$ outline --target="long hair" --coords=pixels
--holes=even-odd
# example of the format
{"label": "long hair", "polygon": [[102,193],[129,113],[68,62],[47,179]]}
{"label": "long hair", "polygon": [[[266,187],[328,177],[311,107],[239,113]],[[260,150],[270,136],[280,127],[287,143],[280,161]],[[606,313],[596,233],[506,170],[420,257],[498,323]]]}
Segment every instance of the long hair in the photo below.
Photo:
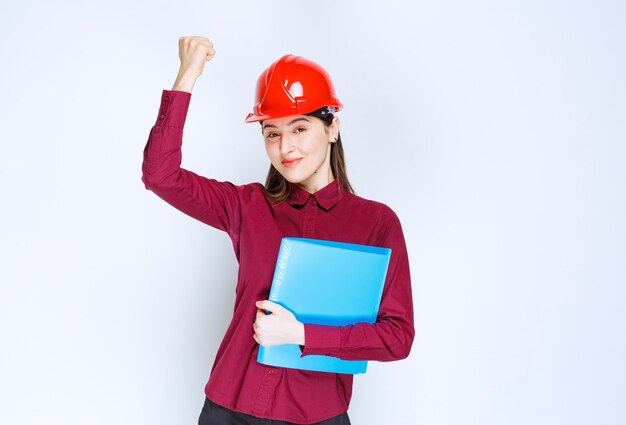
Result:
{"label": "long hair", "polygon": [[[345,191],[355,194],[355,192],[348,179],[346,168],[343,148],[340,134],[338,131],[337,141],[331,144],[330,165],[334,178],[339,182]],[[265,192],[273,201],[278,202],[285,200],[288,196],[290,192],[290,187],[289,183],[276,169],[271,163],[269,169],[265,183]],[[305,115],[317,116],[321,120],[322,120],[327,129],[332,123],[334,117],[332,113],[328,113],[321,117],[314,114],[318,111]]]}

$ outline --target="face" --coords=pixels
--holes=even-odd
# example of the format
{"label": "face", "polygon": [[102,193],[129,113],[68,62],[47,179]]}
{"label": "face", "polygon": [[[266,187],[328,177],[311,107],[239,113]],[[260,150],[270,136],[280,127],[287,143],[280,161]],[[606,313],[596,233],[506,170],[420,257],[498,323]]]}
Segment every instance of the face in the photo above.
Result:
{"label": "face", "polygon": [[263,121],[263,136],[268,157],[275,168],[288,181],[297,184],[312,193],[322,188],[334,179],[330,165],[330,149],[338,134],[339,117],[334,117],[333,124],[327,128],[320,118],[304,115],[294,115],[289,117],[267,120]]}

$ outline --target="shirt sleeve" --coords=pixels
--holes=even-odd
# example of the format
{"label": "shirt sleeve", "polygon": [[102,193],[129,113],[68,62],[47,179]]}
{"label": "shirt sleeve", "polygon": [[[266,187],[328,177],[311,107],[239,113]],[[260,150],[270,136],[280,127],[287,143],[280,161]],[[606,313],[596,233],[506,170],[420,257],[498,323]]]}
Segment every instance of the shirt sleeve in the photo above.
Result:
{"label": "shirt sleeve", "polygon": [[143,152],[142,175],[141,179],[145,187],[176,208],[188,215],[208,225],[227,232],[233,240],[237,239],[241,220],[240,193],[245,186],[237,186],[229,182],[221,182],[198,175],[181,167],[183,130],[191,97],[189,92],[173,90],[163,90],[157,119],[149,134],[148,140]]}
{"label": "shirt sleeve", "polygon": [[365,323],[343,326],[332,326],[309,324],[304,324],[305,334],[305,345],[300,347],[302,357],[306,355],[327,355],[346,360],[363,360],[386,361],[399,360],[408,357],[414,338],[414,323],[412,294],[408,256],[400,221],[393,212],[393,218],[387,229],[381,246],[391,248],[392,252],[376,322],[372,324]]}

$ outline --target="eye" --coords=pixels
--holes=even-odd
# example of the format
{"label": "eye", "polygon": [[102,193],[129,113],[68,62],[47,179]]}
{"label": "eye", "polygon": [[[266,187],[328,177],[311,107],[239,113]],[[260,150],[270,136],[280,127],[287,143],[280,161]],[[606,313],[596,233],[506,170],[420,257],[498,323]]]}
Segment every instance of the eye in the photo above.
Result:
{"label": "eye", "polygon": [[297,127],[295,131],[297,132],[295,133],[301,133],[307,130],[305,127]]}
{"label": "eye", "polygon": [[274,138],[278,136],[278,133],[272,132],[271,132],[266,135],[266,138],[270,139]]}

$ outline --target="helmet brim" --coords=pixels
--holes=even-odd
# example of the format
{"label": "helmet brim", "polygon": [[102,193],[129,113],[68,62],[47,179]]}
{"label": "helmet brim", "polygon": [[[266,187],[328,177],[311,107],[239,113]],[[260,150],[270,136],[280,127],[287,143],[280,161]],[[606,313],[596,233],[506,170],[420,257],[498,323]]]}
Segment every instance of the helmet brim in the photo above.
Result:
{"label": "helmet brim", "polygon": [[270,119],[272,119],[272,117],[267,115],[256,115],[251,113],[245,118],[245,122],[247,123],[251,123],[265,120]]}

